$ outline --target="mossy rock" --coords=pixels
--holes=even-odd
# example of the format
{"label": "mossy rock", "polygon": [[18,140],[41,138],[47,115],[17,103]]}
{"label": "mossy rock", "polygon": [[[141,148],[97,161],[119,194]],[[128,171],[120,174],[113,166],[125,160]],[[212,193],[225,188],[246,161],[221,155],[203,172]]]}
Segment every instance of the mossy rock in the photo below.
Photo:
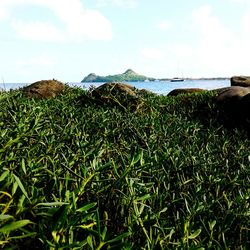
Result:
{"label": "mossy rock", "polygon": [[176,96],[182,94],[188,94],[200,92],[205,91],[204,89],[196,88],[184,88],[182,89],[175,89],[168,93],[168,96]]}
{"label": "mossy rock", "polygon": [[133,109],[138,109],[143,104],[143,100],[139,97],[138,92],[134,87],[128,84],[121,83],[117,82],[109,82],[111,83],[106,83],[100,86],[92,91],[91,94],[94,100],[98,103],[103,105],[116,106],[120,107],[124,109],[132,108]]}
{"label": "mossy rock", "polygon": [[237,86],[246,87],[250,87],[250,76],[233,76],[233,78],[232,76],[230,80],[231,82],[231,86]]}
{"label": "mossy rock", "polygon": [[30,98],[35,98],[42,99],[51,98],[56,96],[63,92],[65,88],[65,86],[62,82],[52,79],[54,80],[43,80],[35,82],[30,85],[23,88],[23,92],[26,93],[24,94]]}

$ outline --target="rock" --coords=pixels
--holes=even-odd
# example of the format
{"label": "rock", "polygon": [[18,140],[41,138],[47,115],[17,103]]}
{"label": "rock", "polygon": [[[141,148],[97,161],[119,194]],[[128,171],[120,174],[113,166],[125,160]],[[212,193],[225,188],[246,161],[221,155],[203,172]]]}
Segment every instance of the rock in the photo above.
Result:
{"label": "rock", "polygon": [[107,104],[113,106],[119,106],[125,109],[129,107],[137,108],[142,103],[142,99],[137,95],[136,90],[134,87],[128,84],[120,83],[115,83],[111,82],[102,85],[92,91],[92,95],[97,102],[103,104]]}
{"label": "rock", "polygon": [[218,95],[216,99],[218,103],[223,104],[232,103],[230,102],[238,101],[244,96],[250,93],[250,88],[248,88],[237,86],[234,86],[227,88]]}
{"label": "rock", "polygon": [[220,111],[222,111],[224,118],[223,117],[224,123],[228,126],[232,127],[239,126],[243,126],[245,127],[250,117],[249,111],[250,105],[250,88],[248,88],[237,86],[233,86],[219,94],[216,98],[217,103],[219,107]]}
{"label": "rock", "polygon": [[28,86],[23,88],[23,92],[30,98],[34,98],[43,99],[54,97],[61,93],[62,93],[65,88],[65,86],[63,83],[53,79],[54,80],[42,80],[34,83]]}
{"label": "rock", "polygon": [[232,76],[230,80],[231,82],[231,86],[239,86],[246,87],[250,87],[250,77],[248,76],[233,76],[233,78]]}
{"label": "rock", "polygon": [[224,88],[213,89],[208,91],[215,93],[216,94],[220,94],[225,91],[230,89],[232,87],[222,87]]}
{"label": "rock", "polygon": [[128,97],[136,97],[135,88],[129,84],[119,83],[113,82],[115,83],[110,82],[112,83],[106,83],[100,86],[92,91],[92,95],[98,97],[103,97],[107,96],[116,95],[118,94],[121,95]]}
{"label": "rock", "polygon": [[240,112],[243,114],[247,121],[250,126],[250,93],[248,94],[245,95],[245,97],[244,95],[240,101],[240,105],[241,107]]}
{"label": "rock", "polygon": [[143,96],[147,95],[151,95],[155,96],[156,94],[146,89],[138,89],[136,92],[138,95],[143,97]]}
{"label": "rock", "polygon": [[184,94],[195,93],[204,91],[204,89],[196,88],[189,88],[185,89],[185,88],[183,89],[176,89],[172,90],[169,94],[168,92],[168,96],[176,96],[180,94]]}

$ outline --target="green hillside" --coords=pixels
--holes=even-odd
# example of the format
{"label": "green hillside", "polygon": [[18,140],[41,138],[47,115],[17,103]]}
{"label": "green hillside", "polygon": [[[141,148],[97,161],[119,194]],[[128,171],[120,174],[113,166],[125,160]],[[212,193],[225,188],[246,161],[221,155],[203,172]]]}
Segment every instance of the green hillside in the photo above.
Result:
{"label": "green hillside", "polygon": [[149,77],[148,77],[141,75],[137,74],[137,73],[130,69],[128,69],[128,70],[121,74],[112,75],[104,76],[99,76],[93,73],[90,74],[84,78],[81,82],[125,82],[142,81],[148,80],[152,81],[156,79]]}

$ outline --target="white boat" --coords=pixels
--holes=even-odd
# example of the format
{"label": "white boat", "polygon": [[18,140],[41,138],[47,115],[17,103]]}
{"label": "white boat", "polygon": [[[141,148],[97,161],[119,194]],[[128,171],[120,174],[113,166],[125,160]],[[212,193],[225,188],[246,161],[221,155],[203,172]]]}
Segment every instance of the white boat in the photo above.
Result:
{"label": "white boat", "polygon": [[185,80],[182,78],[174,77],[176,78],[173,78],[169,81],[174,82],[181,82]]}

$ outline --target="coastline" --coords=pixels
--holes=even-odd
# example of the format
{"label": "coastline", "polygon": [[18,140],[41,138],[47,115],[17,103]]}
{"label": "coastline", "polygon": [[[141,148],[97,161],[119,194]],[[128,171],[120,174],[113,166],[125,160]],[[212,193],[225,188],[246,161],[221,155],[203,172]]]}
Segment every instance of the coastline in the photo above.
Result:
{"label": "coastline", "polygon": [[[170,80],[162,81],[151,81],[147,82],[143,81],[139,82],[138,81],[134,82],[125,82],[139,89],[145,89],[152,92],[165,95],[167,94],[175,88],[203,88],[209,90],[230,86],[230,82],[229,79],[224,80],[224,78],[219,78],[213,79],[209,78],[195,79],[191,79],[185,78],[186,80],[182,82],[170,82]],[[78,87],[86,89],[88,89],[92,87],[97,87],[105,83],[106,82],[88,82],[84,83],[80,82],[69,82],[68,85],[72,87]],[[29,85],[29,83],[5,83],[5,89],[3,88],[5,90],[16,89]],[[0,83],[0,87],[2,87],[1,85]]]}

